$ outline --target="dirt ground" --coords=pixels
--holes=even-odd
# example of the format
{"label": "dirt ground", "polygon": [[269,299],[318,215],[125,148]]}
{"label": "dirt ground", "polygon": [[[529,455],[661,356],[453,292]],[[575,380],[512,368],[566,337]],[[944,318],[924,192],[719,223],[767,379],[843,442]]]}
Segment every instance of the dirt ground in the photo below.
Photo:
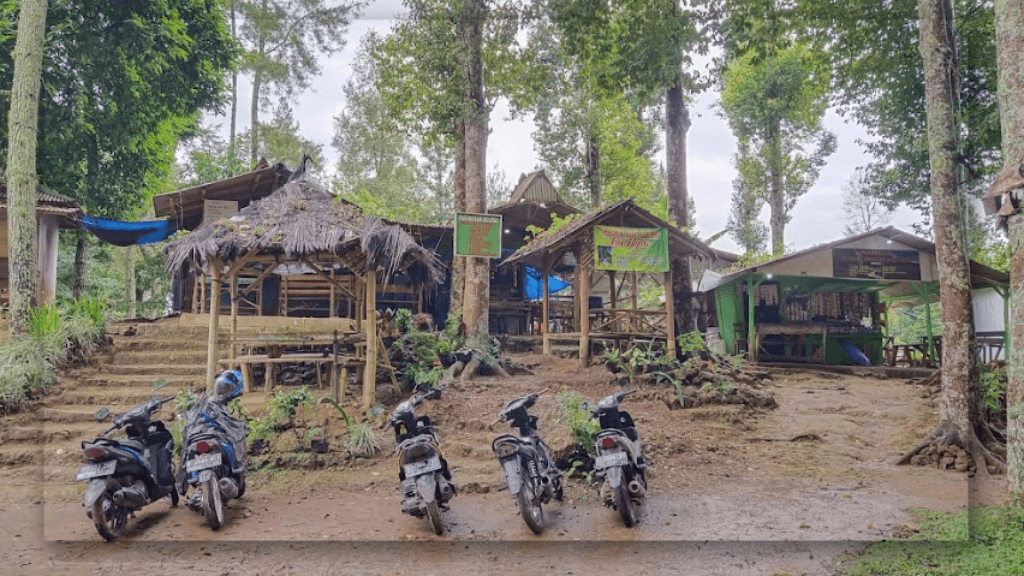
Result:
{"label": "dirt ground", "polygon": [[227,525],[212,533],[197,514],[159,502],[142,510],[119,542],[104,543],[79,504],[83,485],[71,482],[69,455],[44,446],[42,464],[0,468],[0,539],[7,543],[0,552],[2,574],[136,574],[144,564],[146,573],[239,574],[510,574],[530,570],[553,574],[579,574],[591,567],[638,574],[757,575],[786,576],[829,574],[838,555],[913,529],[913,508],[953,511],[999,497],[1001,480],[976,481],[961,473],[891,465],[896,456],[913,446],[936,422],[936,409],[924,390],[903,380],[776,370],[768,387],[780,405],[774,410],[756,413],[734,405],[669,410],[672,388],[647,388],[623,402],[636,421],[650,467],[648,498],[639,525],[629,530],[598,499],[596,486],[579,477],[568,481],[565,501],[545,507],[548,530],[535,537],[520,520],[489,444],[505,427],[492,424],[505,401],[530,391],[548,390],[536,406],[541,433],[554,449],[568,444],[568,431],[558,419],[554,395],[562,389],[576,390],[593,403],[616,388],[610,374],[599,365],[581,371],[576,360],[523,355],[515,358],[536,374],[504,380],[485,378],[446,390],[443,398],[422,407],[439,426],[443,449],[462,490],[443,515],[449,532],[437,538],[424,520],[401,515],[391,437],[381,439],[387,453],[371,459],[348,459],[336,454],[304,458],[298,468],[283,467],[270,456],[251,477],[246,497],[229,503]]}

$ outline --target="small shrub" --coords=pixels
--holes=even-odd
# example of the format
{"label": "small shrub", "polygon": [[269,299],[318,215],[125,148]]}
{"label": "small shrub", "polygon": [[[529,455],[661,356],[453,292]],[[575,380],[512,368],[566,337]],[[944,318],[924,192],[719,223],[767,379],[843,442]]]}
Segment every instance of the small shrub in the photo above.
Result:
{"label": "small shrub", "polygon": [[584,405],[582,396],[578,392],[568,391],[563,391],[557,394],[556,399],[562,415],[573,436],[577,445],[591,455],[595,454],[595,444],[596,436],[600,429],[599,423],[592,419],[589,411]]}
{"label": "small shrub", "polygon": [[678,351],[681,356],[688,357],[701,352],[707,352],[707,346],[700,332],[695,331],[681,334],[677,338]]}
{"label": "small shrub", "polygon": [[371,425],[366,423],[356,423],[348,426],[349,440],[349,450],[354,454],[369,456],[375,454],[379,449],[377,437]]}
{"label": "small shrub", "polygon": [[402,334],[408,333],[413,328],[412,323],[412,313],[410,309],[404,308],[396,310],[394,321],[395,328]]}

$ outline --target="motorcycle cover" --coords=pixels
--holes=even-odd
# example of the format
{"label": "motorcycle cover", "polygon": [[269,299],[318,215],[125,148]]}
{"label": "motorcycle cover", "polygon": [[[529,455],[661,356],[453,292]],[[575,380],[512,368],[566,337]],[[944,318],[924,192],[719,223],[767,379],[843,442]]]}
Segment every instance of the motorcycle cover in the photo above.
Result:
{"label": "motorcycle cover", "polygon": [[[231,414],[223,401],[203,393],[185,414],[186,423],[182,436],[182,453],[186,454],[189,447],[200,439],[213,439],[219,442],[228,442],[234,454],[235,469],[241,469],[243,475],[246,468],[246,446],[247,424]],[[185,474],[185,460],[183,456],[179,470],[179,487],[184,484]]]}

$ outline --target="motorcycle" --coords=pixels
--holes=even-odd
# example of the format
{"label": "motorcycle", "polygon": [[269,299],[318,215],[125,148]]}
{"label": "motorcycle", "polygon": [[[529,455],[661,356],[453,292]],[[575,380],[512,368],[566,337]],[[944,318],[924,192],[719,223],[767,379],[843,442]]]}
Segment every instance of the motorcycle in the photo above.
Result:
{"label": "motorcycle", "polygon": [[640,439],[631,416],[626,411],[618,409],[620,402],[635,391],[623,392],[619,391],[602,399],[592,412],[592,417],[598,421],[601,429],[596,436],[596,457],[594,467],[597,478],[604,478],[600,493],[605,505],[614,508],[619,512],[626,527],[631,527],[637,522],[640,505],[646,495],[647,484],[645,474],[646,466],[642,455]]}
{"label": "motorcycle", "polygon": [[184,501],[190,510],[203,513],[207,523],[212,530],[218,530],[225,522],[224,504],[226,500],[243,497],[246,488],[245,481],[247,469],[246,448],[247,424],[228,413],[227,403],[242,395],[243,387],[241,374],[237,369],[220,373],[215,380],[214,396],[203,393],[185,415],[186,423],[182,436],[182,456],[178,474],[178,487],[183,496],[190,487],[196,489]]}
{"label": "motorcycle", "polygon": [[553,498],[561,502],[563,495],[561,480],[562,474],[549,456],[547,444],[537,435],[537,417],[529,414],[528,409],[534,405],[539,397],[538,392],[508,401],[499,414],[499,422],[511,421],[511,426],[518,428],[519,436],[505,434],[498,437],[492,442],[492,448],[502,466],[509,491],[516,499],[522,517],[527,526],[536,534],[540,534],[544,528],[543,506]]}
{"label": "motorcycle", "polygon": [[440,390],[436,389],[425,395],[417,395],[399,404],[389,418],[385,429],[395,428],[396,453],[399,457],[400,470],[399,477],[403,500],[403,513],[418,517],[426,516],[437,536],[443,534],[445,528],[440,513],[442,508],[447,509],[447,502],[457,494],[457,487],[452,481],[446,460],[440,454],[438,436],[428,416],[416,416],[415,409],[426,399],[440,398]]}
{"label": "motorcycle", "polygon": [[[81,445],[83,457],[89,463],[80,467],[76,475],[76,481],[87,481],[83,502],[88,517],[92,519],[99,534],[108,542],[122,535],[130,515],[134,516],[135,511],[168,495],[172,506],[178,505],[178,494],[175,488],[172,466],[174,439],[161,420],[152,421],[151,416],[174,396],[164,398],[153,398],[115,417],[112,425],[92,441],[83,441]],[[117,440],[105,437],[110,433],[121,428],[125,429],[127,439]],[[96,412],[97,419],[102,420],[110,414],[109,410],[102,409]],[[156,384],[153,391],[159,389],[163,384]]]}

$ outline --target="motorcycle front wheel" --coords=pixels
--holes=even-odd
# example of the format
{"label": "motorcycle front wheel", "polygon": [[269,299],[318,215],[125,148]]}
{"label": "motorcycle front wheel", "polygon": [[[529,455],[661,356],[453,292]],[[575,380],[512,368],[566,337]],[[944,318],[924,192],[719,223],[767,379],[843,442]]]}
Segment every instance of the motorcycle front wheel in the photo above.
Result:
{"label": "motorcycle front wheel", "polygon": [[210,528],[215,531],[219,529],[223,524],[224,520],[224,514],[223,503],[219,487],[216,476],[212,476],[202,484],[204,516]]}
{"label": "motorcycle front wheel", "polygon": [[92,518],[98,533],[107,541],[111,541],[121,536],[125,528],[128,516],[128,511],[126,507],[114,503],[109,493],[105,493],[93,504],[92,511]]}
{"label": "motorcycle front wheel", "polygon": [[444,532],[444,525],[442,521],[438,501],[435,499],[428,504],[426,508],[426,515],[435,534],[441,536]]}
{"label": "motorcycle front wheel", "polygon": [[527,473],[523,474],[521,490],[516,494],[518,506],[523,520],[533,533],[540,534],[544,529],[544,523],[543,512],[540,499],[537,495],[534,483],[536,481]]}
{"label": "motorcycle front wheel", "polygon": [[614,497],[616,507],[620,514],[624,523],[627,528],[634,526],[637,520],[636,505],[630,495],[626,484],[623,481],[616,489]]}

